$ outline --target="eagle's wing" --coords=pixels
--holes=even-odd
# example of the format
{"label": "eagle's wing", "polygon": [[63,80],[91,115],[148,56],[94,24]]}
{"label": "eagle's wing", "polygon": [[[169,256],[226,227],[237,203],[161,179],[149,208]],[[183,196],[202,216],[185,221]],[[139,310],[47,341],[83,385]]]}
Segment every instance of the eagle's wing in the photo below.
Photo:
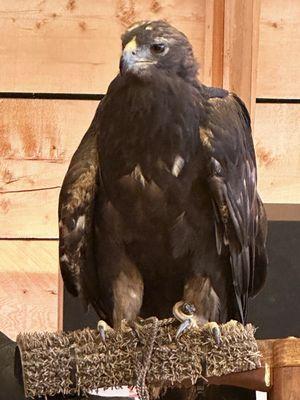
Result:
{"label": "eagle's wing", "polygon": [[100,197],[103,193],[103,188],[100,178],[99,163],[97,149],[97,135],[96,122],[100,107],[99,106],[93,121],[72,158],[69,168],[65,176],[60,193],[59,200],[59,247],[60,267],[65,286],[69,292],[75,296],[79,296],[88,302],[93,297],[92,293],[97,293],[97,280],[93,248],[94,232],[93,216],[96,196]]}
{"label": "eagle's wing", "polygon": [[207,155],[209,168],[208,181],[214,210],[216,242],[217,250],[220,255],[226,246],[229,250],[233,284],[236,299],[237,309],[242,322],[246,318],[247,310],[248,296],[253,295],[258,289],[265,277],[266,261],[265,243],[266,237],[265,227],[266,221],[263,206],[257,192],[256,179],[256,165],[254,148],[251,133],[250,118],[246,108],[242,101],[235,94],[228,94],[223,97],[212,97],[208,100],[209,106],[209,120],[207,129],[200,128],[200,137],[205,151]]}

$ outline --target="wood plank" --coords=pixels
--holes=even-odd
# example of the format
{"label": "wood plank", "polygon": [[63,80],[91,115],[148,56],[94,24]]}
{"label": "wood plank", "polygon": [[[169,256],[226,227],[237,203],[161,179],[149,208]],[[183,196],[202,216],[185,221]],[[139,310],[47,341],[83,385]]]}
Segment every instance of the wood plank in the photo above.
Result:
{"label": "wood plank", "polygon": [[300,104],[257,104],[254,131],[254,136],[256,152],[258,163],[258,185],[260,193],[264,202],[271,203],[292,203],[296,204],[300,203],[300,138],[299,131],[300,109]]}
{"label": "wood plank", "polygon": [[42,100],[22,100],[1,100],[0,105],[0,112],[3,117],[0,128],[0,238],[57,238],[57,204],[59,189],[71,157],[88,127],[92,119],[98,103],[94,101]]}
{"label": "wood plank", "polygon": [[204,61],[202,78],[206,85],[221,87],[223,86],[223,67],[224,33],[224,4],[225,0],[206,0],[205,5],[205,24],[204,47]]}
{"label": "wood plank", "polygon": [[250,87],[250,110],[249,108],[251,119],[252,125],[254,125],[255,121],[256,102],[257,94],[257,74],[258,64],[259,44],[260,24],[261,4],[261,0],[254,0],[252,11],[252,36],[251,59],[251,73],[250,82],[251,80]]}
{"label": "wood plank", "polygon": [[281,204],[279,203],[275,204],[269,203],[265,203],[265,207],[268,220],[269,221],[300,221],[300,203],[298,204]]}
{"label": "wood plank", "polygon": [[218,0],[214,2],[214,25],[212,45],[213,45],[212,73],[212,86],[222,87],[223,83],[223,77],[224,47],[224,26],[225,0]]}
{"label": "wood plank", "polygon": [[299,61],[300,45],[300,33],[299,29],[300,13],[300,1],[288,0],[284,1],[278,0],[262,0],[260,26],[259,52],[258,61],[257,97],[266,98],[300,98],[300,65]]}
{"label": "wood plank", "polygon": [[258,26],[260,7],[260,0],[225,0],[224,25],[224,52],[223,75],[223,87],[231,90],[238,94],[245,103],[253,118],[254,110],[254,100],[256,97],[255,91],[256,85],[256,70],[258,47]]}
{"label": "wood plank", "polygon": [[300,367],[300,339],[295,337],[288,337],[288,338],[275,341],[273,346],[274,360],[274,367],[280,368],[281,367],[297,366]]}
{"label": "wood plank", "polygon": [[121,48],[120,43],[120,36],[128,24],[143,19],[166,19],[187,35],[192,42],[197,59],[203,65],[204,43],[204,17],[205,1],[184,0],[184,4],[179,0],[170,0],[166,1],[156,0],[54,0],[50,2],[37,0],[18,0],[11,2],[0,0],[0,30],[5,33],[5,39],[0,46],[0,55],[1,59],[0,82],[1,91],[20,92],[105,93],[108,85],[117,72]]}
{"label": "wood plank", "polygon": [[26,241],[0,240],[0,331],[2,331],[12,339],[15,339],[18,332],[23,331],[47,330],[52,331],[57,330],[58,324],[58,247],[57,241]]}
{"label": "wood plank", "polygon": [[227,375],[219,376],[212,377],[207,379],[209,384],[218,385],[227,385],[240,387],[244,388],[258,391],[267,392],[271,390],[271,388],[265,384],[265,377],[266,371],[264,367],[253,370],[244,372],[232,373]]}
{"label": "wood plank", "polygon": [[300,391],[300,366],[296,367],[274,368],[274,385],[270,394],[269,400],[298,400]]}
{"label": "wood plank", "polygon": [[300,338],[290,337],[285,339],[275,341],[273,349],[274,359],[274,377],[273,386],[270,398],[272,400],[283,400],[287,399],[291,400],[295,400],[299,398],[300,386]]}

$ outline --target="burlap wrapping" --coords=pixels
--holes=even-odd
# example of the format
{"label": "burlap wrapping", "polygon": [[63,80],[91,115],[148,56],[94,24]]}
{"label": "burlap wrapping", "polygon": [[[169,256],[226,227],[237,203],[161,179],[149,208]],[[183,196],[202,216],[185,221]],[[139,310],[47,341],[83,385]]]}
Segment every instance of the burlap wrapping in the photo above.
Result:
{"label": "burlap wrapping", "polygon": [[[88,329],[66,333],[47,333],[19,334],[17,340],[22,362],[24,386],[26,397],[45,395],[85,393],[98,388],[119,387],[123,385],[134,386],[138,376],[143,368],[145,357],[150,339],[153,334],[152,322],[146,320],[138,335],[125,324],[121,330],[109,332],[104,344],[97,331]],[[220,326],[222,342],[218,347],[209,329],[204,326],[201,330],[192,329],[177,340],[175,336],[178,326],[178,320],[160,320],[146,377],[146,383],[149,388],[157,387],[164,388],[174,385],[181,386],[185,382],[194,383],[201,377],[217,376],[254,369],[260,367],[260,356],[254,336],[254,327],[249,324],[245,326],[233,321]]]}

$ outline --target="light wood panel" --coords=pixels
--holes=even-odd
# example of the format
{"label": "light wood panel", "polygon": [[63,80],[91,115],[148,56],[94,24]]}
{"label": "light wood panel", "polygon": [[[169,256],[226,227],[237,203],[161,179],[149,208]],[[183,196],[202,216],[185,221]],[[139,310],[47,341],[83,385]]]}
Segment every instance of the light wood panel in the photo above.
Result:
{"label": "light wood panel", "polygon": [[128,24],[143,19],[159,19],[164,18],[186,33],[192,43],[199,62],[203,65],[204,29],[204,18],[205,0],[196,1],[192,0],[165,0],[54,0],[50,1],[30,0],[17,0],[10,2],[6,0],[0,0],[0,26],[1,32],[5,32],[5,40],[2,40],[0,48],[0,83],[1,91],[33,92],[102,93],[106,92],[107,86],[117,72],[120,53],[120,36]]}
{"label": "light wood panel", "polygon": [[223,87],[232,91],[239,95],[245,103],[254,120],[254,113],[256,93],[256,71],[258,51],[258,39],[260,6],[260,0],[225,0],[224,17],[224,50],[223,73]]}
{"label": "light wood panel", "polygon": [[300,2],[296,0],[261,0],[260,38],[259,43],[258,71],[257,88],[257,97],[268,98],[300,98],[300,64],[299,60],[300,48]]}
{"label": "light wood panel", "polygon": [[271,203],[300,203],[300,132],[299,128],[300,114],[300,104],[257,104],[255,125],[254,130],[255,145],[258,164],[258,184],[260,193],[264,202]]}
{"label": "light wood panel", "polygon": [[268,203],[269,204],[265,204],[265,206],[267,217],[269,221],[300,221],[300,203],[296,204],[282,204],[278,203],[274,204]]}
{"label": "light wood panel", "polygon": [[271,400],[295,400],[299,397],[300,389],[300,339],[295,337],[290,337],[290,338],[274,341],[273,348],[273,386],[271,394]]}
{"label": "light wood panel", "polygon": [[14,340],[18,332],[25,331],[46,330],[55,331],[58,327],[58,256],[57,241],[26,241],[0,240],[0,330]]}
{"label": "light wood panel", "polygon": [[57,237],[57,200],[60,186],[71,157],[92,120],[98,101],[38,100],[1,100],[0,105],[0,112],[3,116],[0,127],[0,238],[52,238]]}
{"label": "light wood panel", "polygon": [[224,39],[224,6],[225,0],[205,0],[205,23],[204,46],[204,61],[202,76],[203,82],[207,85],[219,87],[223,87],[223,73]]}

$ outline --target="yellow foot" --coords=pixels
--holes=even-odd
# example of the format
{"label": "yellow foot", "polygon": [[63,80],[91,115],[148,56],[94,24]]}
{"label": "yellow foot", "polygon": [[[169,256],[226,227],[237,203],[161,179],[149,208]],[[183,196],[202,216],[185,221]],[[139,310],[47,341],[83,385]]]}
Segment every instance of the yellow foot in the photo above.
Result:
{"label": "yellow foot", "polygon": [[97,329],[99,332],[102,342],[105,343],[106,341],[106,333],[114,330],[103,320],[99,320],[97,325]]}
{"label": "yellow foot", "polygon": [[197,318],[194,313],[196,312],[194,305],[180,301],[175,304],[173,308],[173,314],[176,319],[181,322],[181,323],[176,333],[176,338],[178,338],[183,334],[184,334],[190,329],[193,327],[199,327],[198,323]]}
{"label": "yellow foot", "polygon": [[221,332],[219,326],[216,322],[206,322],[208,323],[204,324],[202,329],[209,331],[210,333],[213,337],[217,345],[220,346],[222,342],[221,336]]}

